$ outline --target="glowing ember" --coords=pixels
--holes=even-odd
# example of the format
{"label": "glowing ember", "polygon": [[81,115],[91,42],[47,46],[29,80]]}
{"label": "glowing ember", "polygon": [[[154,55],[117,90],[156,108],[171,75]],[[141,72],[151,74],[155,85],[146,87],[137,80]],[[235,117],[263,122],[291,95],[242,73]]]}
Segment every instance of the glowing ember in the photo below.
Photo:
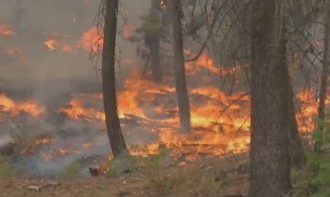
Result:
{"label": "glowing ember", "polygon": [[55,139],[53,138],[47,137],[43,137],[45,138],[37,139],[35,140],[34,143],[36,145],[49,144],[55,142]]}
{"label": "glowing ember", "polygon": [[49,51],[52,51],[59,50],[63,52],[70,53],[74,52],[78,47],[75,40],[72,40],[71,36],[66,34],[62,34],[54,32],[46,32],[43,34],[47,37],[45,42],[44,43],[44,44]]}
{"label": "glowing ember", "polygon": [[0,55],[3,54],[9,56],[13,56],[18,55],[21,51],[21,49],[16,47],[12,47],[14,48],[3,49],[5,50],[0,51]]}
{"label": "glowing ember", "polygon": [[44,43],[47,48],[51,51],[55,50],[59,45],[59,44],[56,40],[52,39],[45,41]]}
{"label": "glowing ember", "polygon": [[3,24],[1,25],[0,23],[0,35],[7,36],[14,36],[14,32],[13,31],[9,25]]}
{"label": "glowing ember", "polygon": [[83,144],[82,147],[85,148],[89,148],[93,146],[94,145],[90,142],[87,142]]}

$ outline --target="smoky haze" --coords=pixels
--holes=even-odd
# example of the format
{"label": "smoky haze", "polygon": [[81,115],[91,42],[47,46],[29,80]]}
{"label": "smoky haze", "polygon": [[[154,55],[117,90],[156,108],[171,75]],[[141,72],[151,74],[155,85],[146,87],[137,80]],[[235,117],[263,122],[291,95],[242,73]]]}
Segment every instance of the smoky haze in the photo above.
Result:
{"label": "smoky haze", "polygon": [[[15,55],[10,58],[0,56],[0,74],[1,88],[20,89],[26,89],[43,92],[37,94],[43,94],[51,88],[52,92],[63,91],[70,91],[75,84],[83,83],[83,87],[86,83],[99,83],[100,79],[97,71],[100,63],[90,61],[87,49],[78,48],[84,33],[96,25],[94,20],[97,13],[100,1],[94,0],[1,0],[0,5],[0,24],[8,24],[13,30],[16,36],[8,37],[0,37],[1,43],[0,50],[4,50],[9,48],[15,51]],[[134,33],[134,29],[138,28],[141,22],[140,17],[148,12],[150,4],[148,0],[139,1],[127,0],[123,0],[120,7],[121,15],[119,25],[119,34],[124,26],[124,20],[127,19],[126,23],[128,34]],[[121,60],[131,60],[127,62],[135,62],[135,50],[131,43],[126,41],[118,35],[118,49],[121,51],[120,56]],[[71,52],[64,52],[60,50],[48,50],[44,43],[49,39],[54,39],[72,47],[77,47]]]}
{"label": "smoky haze", "polygon": [[[100,64],[100,57],[92,62],[89,57],[90,47],[84,43],[91,40],[89,33],[96,27],[95,19],[101,0],[0,0],[0,93],[7,95],[18,103],[28,100],[35,100],[39,106],[44,106],[47,112],[41,118],[34,118],[25,114],[14,118],[4,116],[5,121],[0,123],[0,147],[11,141],[13,136],[21,136],[30,143],[42,136],[54,143],[39,146],[33,155],[19,157],[16,162],[17,168],[34,175],[51,174],[76,159],[80,158],[84,155],[103,155],[110,151],[104,125],[99,120],[96,125],[72,120],[60,113],[60,109],[66,106],[75,94],[84,93],[97,93],[101,91]],[[118,28],[117,51],[117,59],[121,62],[117,66],[117,80],[123,79],[126,72],[131,69],[141,67],[141,63],[136,55],[136,43],[129,42],[126,38],[135,34],[135,29],[139,28],[142,22],[141,17],[149,12],[150,0],[122,0],[120,6],[120,13]],[[91,105],[101,112],[103,111],[101,99],[93,100]],[[48,163],[46,155],[58,155]],[[1,33],[3,27],[10,30],[14,33]],[[90,148],[82,151],[83,143],[89,148],[89,143],[94,145]],[[71,151],[59,157],[67,149]],[[75,154],[78,149],[82,154]],[[30,146],[26,152],[32,151]],[[135,139],[141,139],[139,134]]]}

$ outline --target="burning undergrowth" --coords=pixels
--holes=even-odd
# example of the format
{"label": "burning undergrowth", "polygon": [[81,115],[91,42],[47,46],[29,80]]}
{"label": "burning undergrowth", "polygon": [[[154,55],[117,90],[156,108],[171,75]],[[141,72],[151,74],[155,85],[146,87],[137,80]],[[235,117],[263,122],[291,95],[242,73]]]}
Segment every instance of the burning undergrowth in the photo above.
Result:
{"label": "burning undergrowth", "polygon": [[[192,132],[183,134],[178,131],[178,110],[172,72],[164,78],[168,81],[160,85],[141,77],[141,70],[137,68],[128,68],[124,78],[118,81],[118,103],[119,115],[124,135],[132,155],[139,156],[147,156],[159,153],[161,147],[166,147],[172,157],[179,158],[183,157],[187,160],[195,160],[201,158],[220,156],[231,153],[240,153],[248,150],[250,137],[250,97],[246,86],[236,84],[244,84],[244,78],[247,65],[239,65],[227,67],[218,67],[208,53],[204,52],[197,61],[186,63],[190,96]],[[7,91],[9,87],[0,91],[0,155],[12,156],[13,167],[25,175],[44,176],[56,176],[67,166],[76,162],[82,163],[80,175],[88,175],[88,167],[100,164],[107,159],[106,155],[111,151],[105,129],[102,95],[97,87],[87,92],[88,86],[84,85],[74,90],[68,88],[65,93],[57,92],[50,94],[47,90],[47,96],[40,90],[27,93],[23,91]],[[79,54],[87,55],[87,51],[97,43],[103,43],[96,28],[92,27],[84,33],[77,40],[73,35],[54,33],[45,33],[41,34],[39,50],[48,55],[53,54],[61,58]],[[316,100],[311,98],[307,91],[298,91],[297,96],[298,109],[297,116],[299,127],[303,133],[315,130],[314,119],[317,111]],[[18,47],[11,47],[0,49],[0,59],[7,58],[6,64],[31,61],[32,57],[28,53],[26,46]],[[12,38],[15,34],[10,25],[0,25],[0,36]],[[187,56],[195,56],[187,48],[185,52]],[[138,65],[135,61],[121,60],[125,62],[132,62]],[[213,80],[220,78],[226,80],[222,81]],[[40,100],[39,94],[43,96]]]}
{"label": "burning undergrowth", "polygon": [[[163,145],[170,150],[170,155],[174,157],[183,157],[187,160],[193,160],[208,157],[219,156],[230,153],[239,153],[248,150],[249,142],[249,120],[250,99],[248,94],[243,92],[228,94],[211,85],[202,87],[191,87],[190,91],[192,122],[193,130],[189,133],[183,134],[178,131],[178,113],[174,86],[163,84],[156,84],[141,78],[138,71],[132,71],[118,90],[119,116],[121,120],[122,128],[132,155],[141,156],[147,156],[157,154]],[[36,100],[22,99],[15,100],[3,92],[0,96],[0,117],[2,134],[1,146],[13,146],[9,155],[14,154],[14,162],[15,168],[29,175],[44,176],[56,176],[66,166],[78,160],[86,164],[81,173],[87,175],[88,166],[96,165],[103,161],[109,150],[108,140],[105,130],[102,96],[100,93],[75,93],[69,95],[58,109],[50,109],[41,105]],[[309,98],[307,94],[303,93],[298,95],[298,99],[301,103],[301,111],[296,114],[301,131],[310,131],[314,129],[313,118],[316,113],[315,101]]]}

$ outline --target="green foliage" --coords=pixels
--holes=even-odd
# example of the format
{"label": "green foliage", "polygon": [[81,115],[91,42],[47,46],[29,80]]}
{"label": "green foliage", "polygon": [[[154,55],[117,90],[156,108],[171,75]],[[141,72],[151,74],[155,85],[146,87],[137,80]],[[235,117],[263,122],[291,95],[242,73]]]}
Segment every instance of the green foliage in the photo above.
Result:
{"label": "green foliage", "polygon": [[[315,193],[311,196],[316,197],[330,196],[330,161],[329,154],[323,153],[313,153],[308,156],[308,160],[309,164],[312,168],[315,173],[310,182],[311,187],[315,189]],[[314,142],[320,144],[324,147],[328,146],[330,143],[330,123],[327,121],[321,120],[319,121],[318,122],[318,128],[321,128],[322,130],[317,131],[313,134],[313,138]]]}
{"label": "green foliage", "polygon": [[108,178],[112,178],[117,177],[125,173],[135,172],[135,164],[136,162],[134,157],[127,156],[125,157],[119,158],[112,161],[108,164],[110,167],[106,174],[104,175]]}
{"label": "green foliage", "polygon": [[[308,165],[304,169],[297,171],[293,172],[292,176],[294,192],[294,197],[326,197],[330,196],[330,153],[329,149],[330,139],[330,124],[328,119],[324,120],[320,120],[317,122],[319,130],[314,132],[312,136],[313,141],[317,144],[322,146],[322,151],[309,153],[307,156],[308,161]],[[330,117],[328,113],[327,118]]]}
{"label": "green foliage", "polygon": [[160,146],[160,151],[158,154],[149,156],[150,157],[125,157],[114,160],[109,164],[110,166],[110,170],[106,173],[106,177],[115,177],[119,176],[124,173],[146,173],[155,172],[161,167],[164,162],[164,160],[168,157],[169,151],[165,146]]}
{"label": "green foliage", "polygon": [[141,31],[145,34],[160,34],[162,32],[163,28],[161,22],[157,17],[150,15],[145,20],[140,30]]}
{"label": "green foliage", "polygon": [[7,158],[1,158],[0,156],[0,179],[5,179],[10,177],[16,175],[16,171],[13,169],[11,159]]}
{"label": "green foliage", "polygon": [[70,163],[70,164],[63,168],[63,169],[60,174],[62,176],[66,178],[70,178],[77,177],[80,173],[83,166],[82,165],[79,161],[77,161]]}

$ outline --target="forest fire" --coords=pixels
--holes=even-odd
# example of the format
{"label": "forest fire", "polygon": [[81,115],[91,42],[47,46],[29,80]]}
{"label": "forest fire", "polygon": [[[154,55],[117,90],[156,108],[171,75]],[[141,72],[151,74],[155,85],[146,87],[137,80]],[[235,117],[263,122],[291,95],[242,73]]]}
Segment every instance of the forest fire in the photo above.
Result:
{"label": "forest fire", "polygon": [[[248,65],[218,65],[211,53],[206,50],[193,61],[189,61],[185,63],[187,79],[192,83],[188,85],[190,104],[191,124],[192,130],[187,133],[180,133],[179,128],[179,113],[174,82],[174,77],[169,75],[172,71],[165,71],[165,78],[170,82],[156,83],[141,75],[141,63],[133,58],[118,59],[124,70],[124,77],[117,81],[118,114],[121,122],[122,130],[128,145],[130,154],[136,156],[148,156],[157,154],[164,148],[169,151],[170,155],[177,158],[185,157],[186,160],[195,160],[201,158],[215,157],[246,152],[250,147],[250,106],[251,99],[246,86],[229,91],[207,78],[215,77],[220,78],[230,77],[234,78],[244,72]],[[99,154],[101,148],[108,152],[108,139],[105,132],[105,116],[103,108],[103,97],[99,89],[84,90],[86,84],[80,85],[74,92],[67,93],[57,101],[45,101],[49,106],[45,107],[38,105],[38,99],[34,100],[13,99],[6,93],[0,94],[0,121],[8,128],[16,124],[21,126],[24,132],[37,133],[28,137],[31,142],[19,153],[23,156],[34,156],[47,163],[56,162],[60,160],[83,158],[88,155]],[[38,42],[43,44],[40,51],[47,51],[57,55],[67,55],[73,52],[78,58],[82,53],[85,57],[87,51],[100,52],[103,42],[102,30],[94,26],[84,32],[59,33],[44,31],[43,36]],[[299,91],[296,95],[297,110],[296,117],[300,133],[311,132],[315,130],[315,117],[317,113],[317,101],[311,98],[308,91]],[[0,55],[11,56],[29,51],[22,48],[12,46],[0,51]],[[131,25],[125,24],[121,32],[124,39],[129,40],[135,33]],[[0,36],[15,36],[14,32],[10,25],[0,25]],[[35,118],[35,123],[28,122],[17,123],[10,118],[23,116],[24,114]],[[196,56],[192,49],[184,49],[186,61]],[[47,57],[42,63],[49,63]],[[73,23],[78,23],[75,18]],[[69,57],[65,56],[62,61]],[[24,54],[29,58],[29,54]]]}
{"label": "forest fire", "polygon": [[81,36],[80,44],[82,48],[88,50],[97,51],[100,46],[102,46],[103,42],[103,38],[100,34],[100,30],[96,27],[92,27],[92,28],[85,32],[84,31],[82,38]]}
{"label": "forest fire", "polygon": [[[145,156],[158,153],[163,145],[171,150],[171,154],[175,156],[185,155],[191,159],[196,159],[200,156],[218,156],[230,153],[240,153],[248,150],[250,141],[250,96],[244,92],[229,94],[212,85],[200,87],[198,86],[190,88],[191,110],[191,121],[193,129],[190,133],[180,134],[177,129],[178,121],[178,111],[175,99],[175,88],[165,84],[157,84],[142,78],[139,70],[133,70],[126,78],[118,92],[118,102],[119,116],[125,129],[134,131],[134,125],[139,124],[146,130],[158,136],[152,141],[140,146],[130,146],[131,155],[140,155]],[[73,94],[71,99],[67,104],[63,104],[57,111],[73,121],[97,124],[104,128],[105,117],[102,105],[102,94]],[[317,102],[309,97],[307,91],[302,91],[296,95],[301,109],[296,115],[300,132],[310,132],[315,129],[314,118],[317,111]],[[0,94],[0,111],[15,116],[23,112],[35,117],[46,115],[46,109],[37,105],[35,101],[16,102],[5,94]],[[241,71],[235,68],[229,70],[217,68],[214,64],[212,59],[205,52],[197,62],[186,63],[190,75],[194,76],[205,68],[215,74],[221,73],[228,75]],[[81,153],[77,147],[64,146],[54,149],[42,154],[43,160],[49,162],[55,158],[67,155]],[[57,143],[55,139],[45,137],[34,141],[35,150],[39,146]],[[57,40],[50,40],[45,43],[49,50],[56,50],[59,46]],[[95,142],[88,141],[81,144],[80,148],[89,149],[95,146]],[[85,34],[86,48],[88,41],[95,42],[88,39],[90,34]],[[96,32],[94,28],[91,33]]]}
{"label": "forest fire", "polygon": [[47,48],[51,51],[55,50],[58,46],[59,45],[57,41],[52,39],[45,41],[44,43]]}
{"label": "forest fire", "polygon": [[[213,156],[222,155],[228,153],[238,153],[248,150],[250,139],[250,98],[248,94],[241,92],[229,95],[214,87],[193,88],[190,91],[192,101],[191,108],[193,132],[186,134],[181,134],[177,132],[177,128],[178,120],[177,108],[174,99],[175,89],[168,86],[156,84],[137,77],[136,72],[132,72],[126,80],[122,88],[118,90],[119,113],[119,117],[124,120],[124,125],[131,121],[132,122],[139,120],[138,124],[142,124],[144,128],[158,135],[154,142],[143,146],[138,149],[134,146],[130,149],[133,155],[146,155],[158,153],[161,144],[169,148],[173,148],[173,154],[189,154],[192,158],[199,154],[203,154]],[[90,122],[95,119],[104,122],[105,117],[102,110],[87,107],[83,104],[85,99],[78,96],[73,98],[66,107],[59,110],[73,119]],[[315,128],[314,119],[316,112],[316,103],[309,100],[305,97],[301,97],[304,93],[300,93],[297,98],[300,103],[307,103],[297,115],[298,124],[300,132],[311,132]],[[92,95],[87,98],[93,98],[95,103],[101,103],[102,95]],[[159,104],[163,102],[168,104],[166,105]],[[83,146],[88,148],[90,144]],[[128,124],[127,129],[131,129]]]}
{"label": "forest fire", "polygon": [[59,110],[59,111],[64,113],[71,118],[77,120],[81,119],[85,121],[89,121],[98,120],[104,121],[105,120],[105,116],[104,113],[98,111],[92,108],[84,108],[82,102],[76,98],[74,98],[74,99],[70,101],[67,108],[63,108]]}
{"label": "forest fire", "polygon": [[301,92],[297,94],[297,99],[298,99],[300,103],[300,107],[298,112],[296,113],[296,117],[299,129],[302,132],[310,132],[315,130],[316,128],[316,117],[318,113],[318,103],[316,99],[312,95],[309,91],[301,91]]}
{"label": "forest fire", "polygon": [[[209,56],[209,54],[205,51],[200,54],[200,55],[195,61],[191,61],[186,63],[185,65],[188,73],[195,75],[201,72],[203,69],[208,71],[210,73],[215,74],[221,76],[225,76],[233,74],[238,71],[244,67],[247,67],[247,65],[239,65],[227,67],[221,66],[223,67],[219,67],[214,61],[213,58]],[[192,57],[197,55],[189,49],[185,49],[185,53],[188,57]]]}
{"label": "forest fire", "polygon": [[43,107],[38,106],[36,102],[34,101],[15,102],[15,101],[8,97],[4,94],[0,94],[0,112],[3,112],[8,113],[12,116],[15,116],[20,114],[21,113],[27,113],[35,117],[37,117],[45,113],[46,111],[47,110]]}
{"label": "forest fire", "polygon": [[[122,124],[130,124],[138,121],[145,129],[157,134],[158,136],[154,143],[147,144],[141,148],[144,150],[130,150],[135,154],[147,155],[157,153],[159,144],[163,144],[169,147],[175,147],[179,150],[189,149],[192,150],[203,152],[203,149],[212,155],[222,155],[228,152],[233,152],[237,153],[247,149],[248,145],[249,132],[249,98],[246,94],[240,93],[229,96],[214,87],[195,88],[190,91],[192,95],[192,125],[194,129],[191,134],[181,134],[177,133],[178,113],[175,100],[175,89],[169,86],[157,84],[143,79],[134,71],[126,79],[122,88],[118,92],[119,117],[126,121]],[[58,111],[65,114],[72,119],[90,122],[97,120],[104,123],[105,117],[102,111],[96,108],[86,106],[86,98],[91,99],[87,102],[97,103],[101,103],[102,95],[77,95],[64,107]],[[131,126],[127,125],[128,129],[129,131]],[[203,105],[199,105],[202,101]]]}

